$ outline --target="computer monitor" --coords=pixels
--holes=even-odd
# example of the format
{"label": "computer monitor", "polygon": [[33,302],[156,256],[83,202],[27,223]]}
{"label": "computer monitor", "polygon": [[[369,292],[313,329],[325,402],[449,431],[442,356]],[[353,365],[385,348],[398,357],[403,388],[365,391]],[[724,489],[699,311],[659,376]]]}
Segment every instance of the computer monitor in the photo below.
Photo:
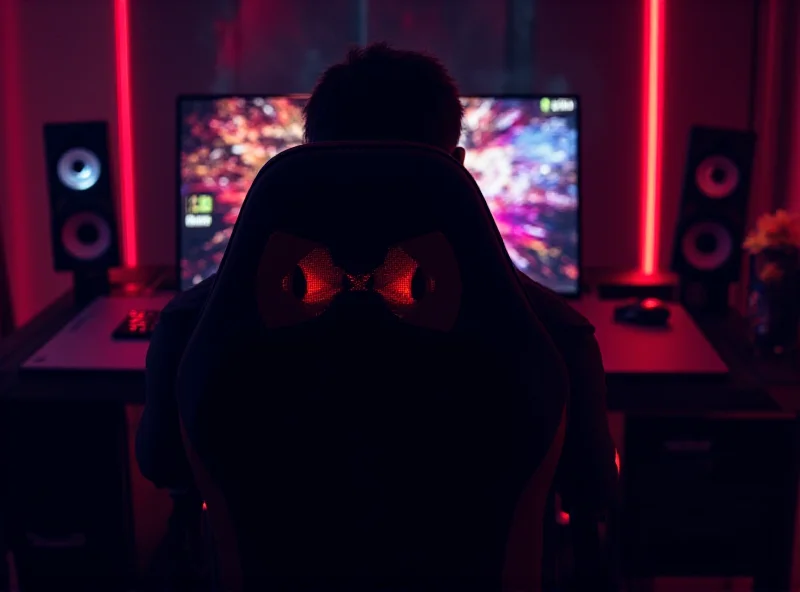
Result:
{"label": "computer monitor", "polygon": [[[465,164],[483,192],[513,263],[528,276],[565,296],[579,293],[580,248],[579,187],[579,104],[576,97],[568,96],[464,97],[465,114],[461,143],[467,152]],[[257,172],[273,155],[303,142],[303,118],[304,96],[204,96],[179,99],[179,173],[178,252],[181,288],[185,290],[214,273],[218,268],[244,198]]]}

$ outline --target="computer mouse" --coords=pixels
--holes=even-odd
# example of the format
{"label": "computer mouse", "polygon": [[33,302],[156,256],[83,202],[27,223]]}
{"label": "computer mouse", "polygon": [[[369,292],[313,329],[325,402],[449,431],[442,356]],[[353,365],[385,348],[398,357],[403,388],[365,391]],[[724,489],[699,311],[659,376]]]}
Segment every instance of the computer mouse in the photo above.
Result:
{"label": "computer mouse", "polygon": [[666,326],[670,316],[670,311],[667,305],[663,301],[653,298],[646,298],[618,306],[614,312],[614,320],[619,323],[642,326],[653,327],[662,327]]}

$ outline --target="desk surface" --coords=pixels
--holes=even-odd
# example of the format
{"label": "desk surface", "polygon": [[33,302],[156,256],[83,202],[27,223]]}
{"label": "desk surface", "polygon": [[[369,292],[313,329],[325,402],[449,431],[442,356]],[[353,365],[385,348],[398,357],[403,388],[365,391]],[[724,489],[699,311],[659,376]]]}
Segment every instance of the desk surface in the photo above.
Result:
{"label": "desk surface", "polygon": [[574,307],[594,324],[598,341],[603,355],[604,365],[608,374],[642,375],[728,375],[729,369],[686,311],[679,304],[669,304],[671,315],[668,328],[652,328],[623,325],[613,321],[614,309],[621,303],[611,300],[599,300],[593,297],[586,297],[571,303]]}
{"label": "desk surface", "polygon": [[[669,375],[727,375],[728,368],[686,312],[678,305],[672,305],[671,325],[663,330],[621,325],[613,322],[613,310],[617,303],[613,301],[601,301],[591,297],[586,297],[571,303],[595,325],[607,373],[611,375],[641,375],[646,376]],[[24,371],[47,370],[76,371],[143,371],[148,342],[144,341],[120,341],[111,339],[111,335],[130,309],[161,309],[172,295],[165,293],[149,297],[121,297],[101,298],[81,312],[22,365]]]}
{"label": "desk surface", "polygon": [[171,292],[145,297],[101,297],[82,311],[21,365],[23,370],[102,371],[143,371],[149,341],[112,340],[112,333],[124,320],[129,310],[160,310],[170,301]]}

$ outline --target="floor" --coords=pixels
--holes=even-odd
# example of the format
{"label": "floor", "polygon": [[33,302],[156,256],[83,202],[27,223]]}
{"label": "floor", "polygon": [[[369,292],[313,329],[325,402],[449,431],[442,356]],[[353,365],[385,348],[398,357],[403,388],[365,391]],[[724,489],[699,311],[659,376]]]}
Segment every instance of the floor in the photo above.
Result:
{"label": "floor", "polygon": [[[752,592],[752,581],[748,578],[658,578],[660,579],[629,583],[625,592]],[[13,559],[10,553],[6,558],[11,575],[11,587],[9,592],[20,592],[17,585]]]}

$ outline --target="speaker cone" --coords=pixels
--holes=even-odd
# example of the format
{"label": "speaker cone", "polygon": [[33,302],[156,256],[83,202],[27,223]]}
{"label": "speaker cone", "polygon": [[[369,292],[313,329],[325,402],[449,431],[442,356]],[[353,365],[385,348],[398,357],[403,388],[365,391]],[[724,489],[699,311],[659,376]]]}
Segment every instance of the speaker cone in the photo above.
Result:
{"label": "speaker cone", "polygon": [[696,169],[695,178],[697,186],[704,195],[713,199],[721,199],[727,197],[736,190],[740,181],[740,174],[738,168],[734,162],[723,156],[712,156],[703,160]]}
{"label": "speaker cone", "polygon": [[96,154],[88,150],[81,148],[75,148],[68,151],[62,155],[57,164],[57,174],[60,181],[67,187],[76,191],[83,191],[89,189],[95,185],[99,179],[101,174],[101,166],[100,161]]}
{"label": "speaker cone", "polygon": [[689,227],[681,239],[681,248],[684,259],[693,268],[700,271],[712,271],[720,268],[727,262],[733,253],[734,246],[731,234],[725,226],[716,222],[700,222]]}
{"label": "speaker cone", "polygon": [[69,217],[62,227],[61,238],[64,249],[75,259],[83,261],[92,261],[104,255],[111,245],[111,231],[106,220],[91,212],[81,212]]}

